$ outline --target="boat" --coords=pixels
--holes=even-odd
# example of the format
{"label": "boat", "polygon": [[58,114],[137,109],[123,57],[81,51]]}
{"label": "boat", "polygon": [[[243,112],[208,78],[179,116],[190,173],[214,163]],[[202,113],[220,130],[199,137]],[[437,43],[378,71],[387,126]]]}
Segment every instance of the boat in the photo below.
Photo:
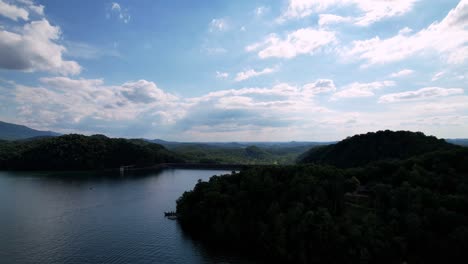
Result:
{"label": "boat", "polygon": [[171,220],[176,220],[177,218],[177,213],[172,211],[170,212],[164,212],[164,216]]}

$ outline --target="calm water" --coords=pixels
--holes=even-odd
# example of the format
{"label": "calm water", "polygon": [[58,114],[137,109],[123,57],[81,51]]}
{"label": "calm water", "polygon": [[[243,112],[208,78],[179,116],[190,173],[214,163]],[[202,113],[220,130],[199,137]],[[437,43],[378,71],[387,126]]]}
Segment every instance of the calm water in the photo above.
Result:
{"label": "calm water", "polygon": [[184,191],[192,189],[198,179],[207,180],[211,175],[227,173],[226,171],[200,170],[184,170],[176,169],[137,175],[111,178],[100,175],[28,173],[0,172],[0,263],[164,263],[245,263],[238,258],[208,251],[201,245],[184,235],[175,221],[167,220],[163,215],[164,211],[175,210],[175,201]]}

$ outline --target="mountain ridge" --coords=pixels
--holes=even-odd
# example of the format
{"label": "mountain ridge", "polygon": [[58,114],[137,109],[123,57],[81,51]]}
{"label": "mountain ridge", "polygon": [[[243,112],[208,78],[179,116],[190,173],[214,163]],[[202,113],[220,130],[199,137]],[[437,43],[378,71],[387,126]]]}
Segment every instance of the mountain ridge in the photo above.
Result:
{"label": "mountain ridge", "polygon": [[59,136],[62,134],[51,131],[44,131],[33,129],[23,125],[16,124],[0,121],[0,139],[5,140],[19,140],[37,137]]}
{"label": "mountain ridge", "polygon": [[358,167],[376,161],[391,159],[406,159],[415,156],[435,151],[456,149],[461,147],[450,143],[443,139],[439,139],[433,136],[426,136],[423,132],[395,131],[386,130],[384,131],[370,132],[349,137],[335,144],[313,148],[301,155],[298,159],[298,164],[304,164],[311,163],[332,165],[341,168]]}

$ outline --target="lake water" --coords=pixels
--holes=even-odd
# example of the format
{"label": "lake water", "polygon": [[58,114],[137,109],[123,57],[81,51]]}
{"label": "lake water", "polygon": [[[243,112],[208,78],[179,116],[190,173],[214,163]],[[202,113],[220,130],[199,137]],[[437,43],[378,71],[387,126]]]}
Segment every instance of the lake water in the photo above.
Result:
{"label": "lake water", "polygon": [[176,221],[167,220],[162,212],[175,210],[175,200],[185,191],[193,188],[198,179],[206,180],[211,176],[230,172],[215,170],[187,170],[175,169],[121,177],[117,174],[113,177],[80,173],[36,173],[0,172],[0,263],[37,263],[41,264],[62,263],[230,263],[246,263],[238,257],[209,251],[204,246],[184,235]]}

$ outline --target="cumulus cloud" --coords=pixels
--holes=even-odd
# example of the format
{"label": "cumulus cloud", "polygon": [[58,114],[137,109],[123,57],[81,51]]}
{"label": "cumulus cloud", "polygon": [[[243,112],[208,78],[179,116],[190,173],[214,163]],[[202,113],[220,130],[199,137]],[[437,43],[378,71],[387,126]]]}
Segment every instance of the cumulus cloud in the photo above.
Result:
{"label": "cumulus cloud", "polygon": [[377,64],[383,64],[400,61],[416,54],[431,54],[435,52],[443,56],[448,64],[460,64],[464,62],[468,59],[468,29],[468,0],[462,0],[455,8],[451,10],[445,18],[440,22],[434,22],[428,27],[412,34],[407,30],[400,31],[397,35],[389,38],[383,39],[377,36],[371,39],[353,41],[352,46],[342,50],[341,55],[348,59],[355,60],[361,60],[366,62],[365,66]]}
{"label": "cumulus cloud", "polygon": [[334,32],[323,30],[318,30],[311,28],[302,28],[287,34],[285,38],[281,38],[276,34],[271,34],[263,41],[252,44],[244,48],[249,52],[258,51],[258,56],[263,59],[271,57],[286,58],[292,58],[302,54],[312,54],[321,48],[329,44],[336,42],[336,37]]}
{"label": "cumulus cloud", "polygon": [[31,0],[16,0],[17,4],[18,3],[31,12],[32,12],[40,16],[44,16],[44,6],[39,4],[36,4],[35,1]]}
{"label": "cumulus cloud", "polygon": [[16,21],[20,19],[24,21],[28,21],[30,13],[31,12],[40,16],[44,16],[44,6],[36,4],[33,0],[16,0],[15,4],[4,0],[0,0],[0,15]]}
{"label": "cumulus cloud", "polygon": [[299,120],[306,112],[309,117],[312,113],[319,115],[328,111],[326,108],[318,106],[314,101],[314,95],[323,92],[333,86],[333,82],[329,80],[318,80],[312,83],[299,87],[283,83],[271,87],[259,88],[247,88],[217,91],[206,94],[200,97],[180,98],[157,87],[155,83],[144,80],[124,83],[120,85],[106,85],[102,79],[73,79],[66,77],[40,78],[40,85],[34,87],[14,84],[13,94],[17,107],[19,120],[26,124],[50,128],[74,128],[81,132],[85,128],[92,133],[99,132],[110,127],[116,133],[120,132],[119,124],[124,127],[137,121],[140,129],[145,129],[149,131],[156,126],[159,131],[165,130],[180,133],[188,133],[211,126],[213,131],[225,133],[229,127],[235,127],[238,132],[241,127],[261,129],[276,128],[285,128]]}
{"label": "cumulus cloud", "polygon": [[405,92],[388,94],[380,97],[379,102],[382,103],[389,103],[405,101],[422,100],[448,96],[452,95],[463,94],[464,90],[461,88],[452,88],[430,87],[425,87],[427,88],[422,88],[418,90],[412,91],[407,91]]}
{"label": "cumulus cloud", "polygon": [[348,98],[369,97],[375,95],[375,91],[383,88],[388,87],[394,86],[397,84],[392,81],[384,81],[380,82],[362,83],[357,82],[349,84],[339,91],[333,94],[330,100],[336,100],[342,98]]}
{"label": "cumulus cloud", "polygon": [[71,79],[67,77],[40,78],[40,86],[32,87],[21,85],[15,85],[14,94],[18,105],[19,117],[29,123],[39,122],[52,127],[60,126],[69,127],[75,127],[81,124],[86,128],[86,122],[94,122],[94,125],[110,125],[122,122],[134,122],[137,117],[155,122],[159,124],[168,124],[174,121],[182,113],[178,104],[178,97],[159,89],[155,83],[144,80],[132,82],[127,82],[121,85],[105,85],[102,79]]}
{"label": "cumulus cloud", "polygon": [[[318,94],[333,93],[336,89],[333,80],[321,79],[302,85],[280,83],[270,87],[251,87],[210,92],[199,97],[178,97],[159,88],[155,83],[144,80],[127,82],[117,85],[108,85],[101,79],[73,79],[66,77],[40,78],[40,84],[34,87],[21,85],[10,82],[3,84],[12,87],[9,93],[2,93],[10,100],[16,102],[18,122],[42,129],[50,129],[65,132],[105,133],[112,136],[149,137],[156,136],[178,140],[266,140],[292,140],[296,139],[334,140],[353,134],[378,129],[405,129],[437,132],[435,124],[441,124],[438,128],[445,129],[443,125],[468,127],[461,113],[468,110],[467,97],[461,94],[460,88],[449,88],[441,92],[417,92],[409,95],[382,96],[381,102],[393,101],[399,104],[385,104],[378,113],[335,110],[320,105],[316,98]],[[344,87],[364,91],[373,91],[392,85],[390,81],[365,84],[353,83]],[[421,94],[432,100],[416,100]],[[434,96],[444,94],[448,96]]]}
{"label": "cumulus cloud", "polygon": [[157,102],[167,102],[176,100],[177,98],[176,96],[166,93],[157,87],[155,83],[144,80],[140,80],[136,82],[127,82],[120,86],[120,93],[130,101],[134,103],[143,103],[147,104]]}
{"label": "cumulus cloud", "polygon": [[[262,131],[272,129],[285,129],[302,119],[305,114],[309,117],[318,116],[329,111],[328,109],[319,106],[314,101],[313,95],[308,89],[284,83],[280,83],[271,87],[266,87],[262,88],[256,87],[226,90],[211,92],[200,97],[191,98],[185,99],[190,106],[186,116],[178,122],[179,126],[183,133],[191,135],[197,134],[224,135],[235,134],[239,135],[256,131],[256,135],[251,140],[259,136]],[[320,81],[317,81],[317,85],[320,85]]]}
{"label": "cumulus cloud", "polygon": [[16,21],[19,19],[26,20],[30,19],[28,18],[29,14],[26,9],[7,3],[2,0],[0,0],[0,15],[11,19]]}
{"label": "cumulus cloud", "polygon": [[257,71],[253,69],[249,69],[249,70],[237,73],[236,78],[235,76],[235,81],[237,81],[237,82],[246,80],[250,78],[259,76],[273,73],[277,71],[278,70],[278,66],[276,66],[272,68],[266,68],[262,70],[258,71]]}
{"label": "cumulus cloud", "polygon": [[280,17],[277,21],[282,22],[286,20],[306,17],[314,13],[318,13],[329,10],[340,8],[345,8],[354,7],[360,12],[359,16],[338,21],[336,19],[327,21],[340,22],[351,21],[355,24],[361,26],[366,26],[389,17],[400,16],[410,11],[419,0],[360,0],[289,0],[288,6],[285,12]]}
{"label": "cumulus cloud", "polygon": [[391,76],[389,77],[396,78],[410,75],[414,73],[414,70],[408,69],[404,69],[397,72],[395,72],[389,75]]}
{"label": "cumulus cloud", "polygon": [[33,21],[26,24],[16,32],[9,31],[4,29],[0,31],[0,67],[6,69],[30,71],[44,71],[66,75],[72,75],[80,73],[81,67],[77,62],[73,61],[64,60],[62,56],[66,49],[65,47],[57,43],[61,35],[60,27],[51,25],[46,19],[37,21]]}

